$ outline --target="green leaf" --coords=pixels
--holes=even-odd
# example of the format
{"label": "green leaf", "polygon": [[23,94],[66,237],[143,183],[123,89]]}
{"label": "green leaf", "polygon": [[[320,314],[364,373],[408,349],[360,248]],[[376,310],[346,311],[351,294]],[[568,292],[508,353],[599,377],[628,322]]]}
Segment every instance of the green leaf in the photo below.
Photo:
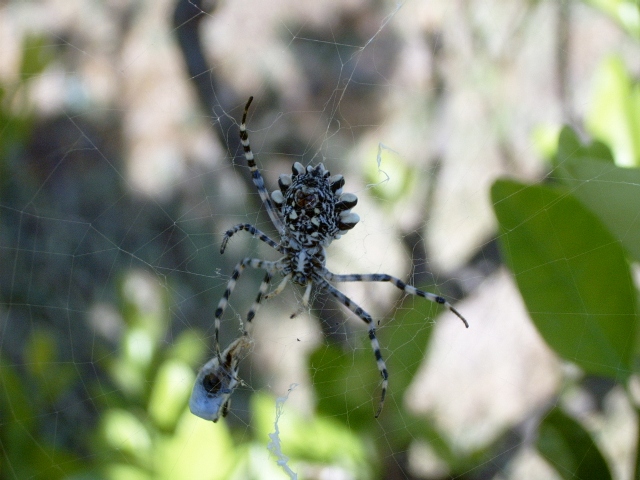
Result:
{"label": "green leaf", "polygon": [[154,380],[149,399],[148,411],[156,426],[166,431],[173,431],[188,401],[191,389],[195,380],[195,376],[192,369],[186,363],[176,360],[166,360],[160,367]]}
{"label": "green leaf", "polygon": [[586,119],[587,126],[592,134],[606,143],[612,148],[616,162],[619,166],[640,166],[640,85],[632,83],[631,79],[621,59],[617,57],[611,57],[604,61],[596,74],[595,84],[591,106]]}
{"label": "green leaf", "polygon": [[608,376],[620,381],[626,379],[631,371],[631,360],[637,320],[636,293],[623,248],[595,216],[563,188],[553,188],[539,185],[529,186],[513,181],[499,180],[492,187],[492,199],[500,227],[500,244],[506,262],[512,271],[530,315],[543,338],[560,356],[577,364],[588,373]]}
{"label": "green leaf", "polygon": [[[359,478],[370,478],[371,474],[370,470],[372,461],[371,452],[367,450],[365,441],[356,434],[354,430],[333,418],[327,417],[316,417],[310,418],[296,410],[295,405],[288,406],[289,399],[280,399],[282,409],[281,414],[278,418],[276,402],[272,396],[257,392],[251,399],[255,437],[260,441],[270,438],[275,431],[275,422],[277,417],[278,429],[277,439],[284,455],[290,457],[292,465],[302,460],[318,463],[337,464],[348,470],[361,473]],[[294,388],[289,395],[294,397],[297,393]]]}
{"label": "green leaf", "polygon": [[[396,309],[394,318],[387,322],[379,332],[381,347],[387,357],[387,364],[393,389],[389,396],[397,396],[395,403],[402,404],[402,396],[413,380],[418,369],[422,364],[434,327],[433,316],[438,313],[443,313],[441,321],[449,321],[460,322],[460,329],[466,330],[460,320],[446,309],[439,306],[420,297],[408,296],[403,303],[401,308]],[[426,291],[433,291],[430,287]]]}
{"label": "green leaf", "polygon": [[392,149],[380,143],[378,146],[376,157],[377,163],[369,162],[365,171],[366,180],[371,190],[372,197],[385,205],[392,205],[397,204],[401,199],[409,197],[416,183],[417,174],[407,162],[400,154]]}
{"label": "green leaf", "polygon": [[607,145],[597,140],[588,145],[583,145],[575,131],[570,127],[564,126],[560,132],[557,144],[557,150],[554,162],[554,166],[560,166],[568,161],[580,158],[594,159],[611,163],[614,163],[613,154]]}
{"label": "green leaf", "polygon": [[20,70],[22,80],[27,80],[41,73],[53,58],[52,49],[48,47],[46,37],[36,35],[26,36],[22,49],[22,56]]}
{"label": "green leaf", "polygon": [[196,417],[185,409],[179,421],[174,435],[160,435],[154,453],[155,479],[162,480],[183,480],[203,478],[213,480],[230,478],[230,471],[237,464],[238,456],[229,430],[224,420],[214,424]]}
{"label": "green leaf", "polygon": [[152,442],[152,435],[145,424],[134,414],[124,409],[112,409],[103,413],[101,420],[101,426],[98,433],[101,441],[105,443],[109,448],[117,451],[120,455],[129,457],[140,465],[148,466],[152,461],[153,457]]}
{"label": "green leaf", "polygon": [[540,156],[546,159],[552,158],[557,152],[559,136],[561,132],[561,128],[556,124],[552,124],[541,124],[534,127],[531,136],[532,143],[535,149]]}
{"label": "green leaf", "polygon": [[47,404],[55,401],[67,392],[76,378],[77,372],[73,366],[62,362],[57,362],[57,346],[53,334],[43,330],[35,329],[25,346],[25,354],[27,370],[37,387],[37,395],[32,399],[32,403],[38,403],[42,409],[42,404]]}
{"label": "green leaf", "polygon": [[565,414],[560,409],[556,408],[549,412],[540,425],[537,446],[538,450],[555,469],[562,478],[569,480],[582,479],[606,480],[612,478],[611,473],[602,454],[587,431],[577,422]]}
{"label": "green leaf", "polygon": [[354,352],[348,348],[342,349],[334,345],[319,347],[310,357],[310,372],[318,401],[318,410],[327,416],[336,418],[355,430],[369,428],[373,419],[379,396],[379,388],[380,378],[372,351],[362,348]]}
{"label": "green leaf", "polygon": [[636,261],[640,261],[640,169],[618,167],[612,164],[588,158],[573,158],[567,160],[558,167],[556,171],[557,178],[570,188],[572,194],[591,210],[625,248]]}
{"label": "green leaf", "polygon": [[[341,417],[351,428],[370,428],[373,417],[379,403],[381,379],[366,331],[363,331],[361,341],[358,348],[352,351],[349,346],[342,350],[335,346],[322,346],[310,356],[310,373],[317,393],[320,411],[329,415]],[[389,374],[389,387],[382,415],[379,421],[395,417],[399,406],[403,404],[402,398],[413,379],[424,358],[426,349],[433,330],[433,324],[430,320],[438,310],[447,311],[424,299],[415,297],[409,297],[405,300],[404,307],[395,310],[395,316],[376,331]],[[452,313],[450,321],[459,321]]]}

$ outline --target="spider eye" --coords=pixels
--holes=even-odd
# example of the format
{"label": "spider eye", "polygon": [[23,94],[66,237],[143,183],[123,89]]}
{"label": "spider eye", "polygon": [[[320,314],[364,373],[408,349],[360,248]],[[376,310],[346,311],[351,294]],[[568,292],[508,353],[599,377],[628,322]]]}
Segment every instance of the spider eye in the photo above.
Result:
{"label": "spider eye", "polygon": [[222,384],[219,377],[214,374],[215,373],[210,373],[203,378],[202,383],[203,386],[208,393],[214,394],[218,393],[222,386]]}
{"label": "spider eye", "polygon": [[310,209],[314,208],[317,204],[319,199],[317,194],[315,190],[307,191],[298,190],[295,194],[295,201],[298,206],[305,209]]}

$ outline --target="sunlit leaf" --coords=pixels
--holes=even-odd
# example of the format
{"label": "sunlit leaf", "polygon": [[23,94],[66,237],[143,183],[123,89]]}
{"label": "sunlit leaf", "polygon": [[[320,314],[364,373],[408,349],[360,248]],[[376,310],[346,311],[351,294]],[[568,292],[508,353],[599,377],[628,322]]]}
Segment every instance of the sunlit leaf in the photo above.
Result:
{"label": "sunlit leaf", "polygon": [[616,163],[621,166],[640,166],[640,85],[631,81],[629,74],[621,59],[617,57],[610,57],[603,62],[596,74],[593,95],[590,108],[586,120],[587,126],[592,134],[609,145],[613,151]]}
{"label": "sunlit leaf", "polygon": [[174,436],[160,436],[154,455],[156,479],[169,480],[190,480],[196,478],[205,478],[209,480],[225,480],[229,478],[229,472],[238,460],[230,433],[224,421],[215,424],[196,417],[185,409],[179,421]]}
{"label": "sunlit leaf", "polygon": [[174,428],[187,403],[195,377],[193,370],[185,363],[175,360],[168,360],[161,365],[155,378],[151,391],[148,409],[151,416],[158,427],[164,430],[172,431]]}
{"label": "sunlit leaf", "polygon": [[377,153],[375,153],[376,162],[368,162],[366,165],[365,178],[371,189],[371,193],[373,198],[384,201],[387,204],[395,204],[400,200],[407,197],[411,192],[416,179],[415,173],[404,158],[397,152],[383,144],[378,144]]}
{"label": "sunlit leaf", "polygon": [[111,480],[151,480],[153,477],[152,473],[134,465],[117,463],[113,463],[106,466],[103,471],[105,478]]}
{"label": "sunlit leaf", "polygon": [[202,340],[207,337],[203,332],[193,329],[188,329],[181,333],[167,352],[167,357],[182,361],[186,363],[193,368],[200,366],[204,362],[206,353],[208,353],[207,343]]}
{"label": "sunlit leaf", "polygon": [[637,321],[636,292],[622,246],[608,231],[597,218],[565,189],[536,185],[530,186],[502,179],[492,186],[492,199],[500,227],[500,244],[506,262],[512,271],[531,317],[546,342],[562,357],[576,363],[587,372],[608,376],[621,381],[627,378],[631,371],[631,357]]}
{"label": "sunlit leaf", "polygon": [[[284,401],[282,413],[278,418],[278,439],[282,452],[294,462],[301,460],[340,465],[347,470],[360,474],[353,478],[371,478],[371,461],[361,437],[357,436],[352,429],[333,418],[325,417],[309,417],[301,415],[295,408],[295,403],[288,407],[288,399]],[[257,438],[267,438],[275,432],[276,404],[274,397],[262,394],[256,394],[251,398],[254,423]],[[296,395],[295,388],[289,395]]]}
{"label": "sunlit leaf", "polygon": [[532,133],[532,140],[536,149],[541,156],[545,158],[551,158],[556,152],[558,144],[558,140],[560,133],[560,128],[556,125],[542,124],[535,127]]}
{"label": "sunlit leaf", "polygon": [[152,439],[150,433],[142,422],[134,415],[130,412],[120,409],[112,409],[103,413],[100,432],[101,439],[112,449],[137,460],[141,464],[149,464],[152,456]]}

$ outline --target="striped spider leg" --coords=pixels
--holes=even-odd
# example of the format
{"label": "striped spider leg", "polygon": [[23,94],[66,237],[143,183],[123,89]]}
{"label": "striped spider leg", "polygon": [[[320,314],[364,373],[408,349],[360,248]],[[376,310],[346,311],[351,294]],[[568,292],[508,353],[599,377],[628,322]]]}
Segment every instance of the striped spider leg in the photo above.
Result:
{"label": "striped spider leg", "polygon": [[[385,274],[361,274],[341,275],[333,274],[326,269],[326,247],[353,228],[359,221],[359,216],[350,210],[357,204],[357,195],[342,192],[345,181],[342,175],[331,175],[322,164],[305,167],[297,161],[292,166],[292,173],[280,175],[278,182],[279,189],[269,195],[250,146],[246,125],[247,114],[253,97],[250,97],[245,107],[240,126],[240,136],[246,160],[251,172],[253,182],[260,196],[263,205],[280,237],[278,243],[251,224],[238,224],[225,232],[221,248],[222,253],[231,237],[239,231],[245,231],[272,247],[282,255],[277,261],[269,261],[253,258],[245,258],[235,268],[215,312],[215,336],[218,364],[223,365],[224,351],[221,355],[218,344],[220,321],[239,277],[246,267],[266,270],[266,274],[259,288],[258,295],[247,315],[247,326],[243,329],[245,337],[249,335],[249,327],[262,301],[280,293],[289,282],[306,288],[302,300],[304,307],[308,304],[313,286],[328,293],[367,324],[370,342],[382,380],[382,391],[376,417],[381,413],[388,386],[388,373],[376,335],[376,328],[370,315],[329,282],[389,282],[407,294],[419,296],[436,303],[443,305],[460,318],[467,328],[469,323],[445,298],[418,289],[395,277]],[[267,293],[272,277],[278,273],[283,279],[273,291]]]}
{"label": "striped spider leg", "polygon": [[327,271],[323,277],[327,280],[337,282],[389,282],[407,294],[421,297],[446,307],[459,318],[464,324],[466,328],[470,328],[467,320],[443,297],[427,292],[418,289],[404,282],[398,278],[387,274],[354,274],[338,275]]}

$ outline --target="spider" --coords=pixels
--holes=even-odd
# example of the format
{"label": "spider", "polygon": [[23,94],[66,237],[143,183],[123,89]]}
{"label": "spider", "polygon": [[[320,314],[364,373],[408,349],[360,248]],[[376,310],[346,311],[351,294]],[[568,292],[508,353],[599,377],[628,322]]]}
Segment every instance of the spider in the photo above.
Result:
{"label": "spider", "polygon": [[[236,265],[215,313],[215,339],[217,355],[220,359],[219,338],[220,321],[239,277],[247,267],[266,271],[257,296],[246,317],[248,325],[253,320],[262,300],[273,297],[282,291],[289,282],[306,288],[301,302],[306,307],[309,302],[312,286],[327,292],[366,323],[368,327],[368,334],[382,380],[380,401],[375,415],[376,419],[382,410],[388,386],[388,372],[380,348],[373,319],[368,313],[329,282],[389,282],[407,294],[419,296],[436,303],[443,305],[460,318],[468,329],[468,321],[446,300],[440,296],[420,290],[389,274],[334,274],[326,268],[325,248],[353,228],[359,221],[359,215],[350,211],[357,204],[357,196],[351,193],[343,193],[344,179],[342,175],[332,175],[322,164],[305,167],[297,161],[292,166],[292,174],[281,174],[278,181],[279,189],[269,195],[262,176],[256,165],[246,129],[246,119],[253,97],[250,97],[245,106],[240,127],[240,136],[245,158],[263,205],[280,237],[278,243],[251,224],[239,224],[226,231],[219,251],[223,254],[229,239],[243,229],[278,251],[283,256],[275,261],[246,257]],[[284,278],[272,293],[266,294],[274,274],[281,274]]]}
{"label": "spider", "polygon": [[202,367],[197,376],[189,402],[190,411],[195,415],[206,420],[217,422],[221,416],[225,418],[230,408],[230,397],[236,387],[242,383],[238,376],[239,362],[246,356],[253,345],[252,339],[248,335],[244,334],[237,339],[220,355],[219,352]]}

